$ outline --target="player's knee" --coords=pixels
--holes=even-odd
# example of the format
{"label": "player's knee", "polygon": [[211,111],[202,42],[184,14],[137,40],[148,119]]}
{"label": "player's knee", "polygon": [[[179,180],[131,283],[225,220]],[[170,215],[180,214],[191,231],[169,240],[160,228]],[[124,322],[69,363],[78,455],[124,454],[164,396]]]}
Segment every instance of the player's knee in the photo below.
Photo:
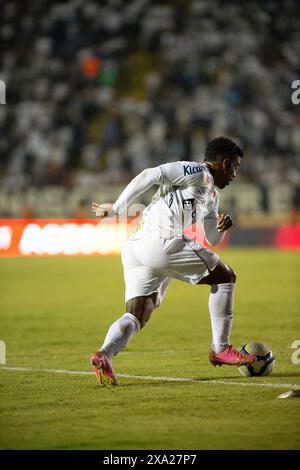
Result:
{"label": "player's knee", "polygon": [[223,266],[224,268],[222,274],[222,279],[221,283],[233,283],[233,285],[236,281],[236,274],[235,272],[229,265],[225,264]]}
{"label": "player's knee", "polygon": [[226,263],[222,263],[220,266],[220,269],[217,274],[217,280],[216,284],[221,283],[230,283],[234,284],[236,281],[236,274],[234,270],[227,264]]}
{"label": "player's knee", "polygon": [[232,268],[228,266],[228,280],[227,282],[231,283],[235,283],[236,281],[236,273]]}

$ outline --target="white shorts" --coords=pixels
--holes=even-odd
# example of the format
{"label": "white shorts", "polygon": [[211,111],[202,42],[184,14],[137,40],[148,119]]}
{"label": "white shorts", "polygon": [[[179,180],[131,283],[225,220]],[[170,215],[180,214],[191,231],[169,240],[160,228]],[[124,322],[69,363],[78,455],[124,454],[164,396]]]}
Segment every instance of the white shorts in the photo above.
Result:
{"label": "white shorts", "polygon": [[176,239],[150,239],[143,238],[136,240],[127,240],[123,246],[122,251],[122,261],[124,270],[125,290],[125,298],[126,302],[131,299],[140,296],[147,296],[153,293],[157,293],[156,302],[156,306],[159,306],[163,298],[169,283],[172,278],[178,279],[194,285],[211,272],[216,266],[219,260],[219,256],[196,242],[186,238]]}

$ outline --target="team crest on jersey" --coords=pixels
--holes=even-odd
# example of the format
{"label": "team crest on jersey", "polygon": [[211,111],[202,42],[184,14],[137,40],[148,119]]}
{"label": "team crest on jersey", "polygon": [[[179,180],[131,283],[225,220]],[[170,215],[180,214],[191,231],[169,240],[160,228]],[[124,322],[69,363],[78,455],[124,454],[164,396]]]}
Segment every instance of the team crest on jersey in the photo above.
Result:
{"label": "team crest on jersey", "polygon": [[187,199],[183,200],[183,209],[186,210],[193,210],[195,202],[195,199],[193,198],[189,198],[191,199]]}

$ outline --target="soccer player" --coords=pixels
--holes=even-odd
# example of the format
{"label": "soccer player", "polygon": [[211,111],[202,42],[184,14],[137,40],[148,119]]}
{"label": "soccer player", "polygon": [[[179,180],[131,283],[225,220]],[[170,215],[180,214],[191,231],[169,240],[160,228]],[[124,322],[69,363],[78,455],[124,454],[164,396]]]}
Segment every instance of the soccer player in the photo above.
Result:
{"label": "soccer player", "polygon": [[130,339],[146,324],[155,308],[159,307],[171,279],[175,278],[194,285],[209,284],[211,288],[209,299],[209,308],[212,330],[212,348],[209,354],[209,360],[214,366],[223,364],[239,366],[251,363],[257,359],[253,354],[245,355],[230,344],[230,336],[233,319],[233,304],[236,275],[232,268],[222,261],[218,255],[185,235],[185,229],[195,223],[202,223],[207,242],[211,245],[217,245],[222,241],[226,232],[234,223],[228,214],[218,214],[219,194],[216,188],[223,189],[236,177],[237,171],[243,157],[243,151],[232,139],[220,137],[211,141],[206,148],[204,163],[180,161],[165,164],[144,170],[130,182],[114,204],[104,204],[92,203],[92,210],[95,216],[102,218],[117,214],[126,209],[135,198],[155,185],[159,187],[150,204],[144,211],[140,222],[136,230],[125,243],[122,249],[122,259],[126,289],[126,313],[110,326],[103,344],[100,349],[92,354],[91,360],[100,384],[118,384],[112,365],[112,358],[124,349]]}

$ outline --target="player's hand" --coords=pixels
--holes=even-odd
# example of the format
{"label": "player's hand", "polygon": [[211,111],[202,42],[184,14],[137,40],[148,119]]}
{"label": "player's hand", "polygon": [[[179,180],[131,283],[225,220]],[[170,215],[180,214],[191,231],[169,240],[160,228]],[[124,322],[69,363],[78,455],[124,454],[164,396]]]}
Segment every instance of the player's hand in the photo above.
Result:
{"label": "player's hand", "polygon": [[97,217],[102,218],[104,218],[108,216],[112,216],[115,215],[115,211],[113,209],[113,204],[110,203],[100,204],[93,202],[91,207],[92,209],[93,214]]}
{"label": "player's hand", "polygon": [[226,214],[220,214],[218,218],[217,229],[219,232],[223,232],[229,229],[233,224],[233,222],[230,216]]}

